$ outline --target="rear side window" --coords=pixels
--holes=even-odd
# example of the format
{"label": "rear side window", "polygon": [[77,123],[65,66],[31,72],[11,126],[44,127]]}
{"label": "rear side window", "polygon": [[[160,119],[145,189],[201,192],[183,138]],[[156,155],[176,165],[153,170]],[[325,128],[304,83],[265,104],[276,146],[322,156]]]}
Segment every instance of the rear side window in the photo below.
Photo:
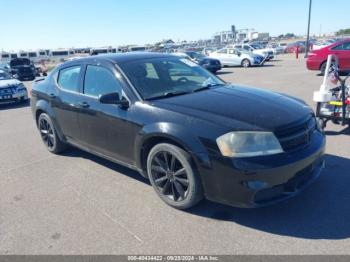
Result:
{"label": "rear side window", "polygon": [[69,91],[78,92],[79,88],[79,78],[80,74],[81,66],[75,66],[71,67],[60,70],[58,78],[58,85],[63,89]]}
{"label": "rear side window", "polygon": [[350,42],[345,42],[337,46],[333,47],[332,51],[333,50],[350,50]]}
{"label": "rear side window", "polygon": [[84,83],[84,94],[95,97],[97,97],[100,95],[117,92],[117,93],[121,94],[122,90],[121,86],[119,82],[111,71],[106,68],[100,66],[96,66],[88,65],[86,71]]}
{"label": "rear side window", "polygon": [[217,52],[217,53],[226,54],[227,53],[227,49],[222,49],[218,51]]}

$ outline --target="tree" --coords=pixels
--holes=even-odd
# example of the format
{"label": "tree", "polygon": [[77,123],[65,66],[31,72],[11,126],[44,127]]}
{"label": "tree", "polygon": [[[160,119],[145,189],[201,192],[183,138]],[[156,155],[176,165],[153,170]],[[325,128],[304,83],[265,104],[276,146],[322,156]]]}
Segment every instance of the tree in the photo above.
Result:
{"label": "tree", "polygon": [[349,35],[350,33],[350,28],[346,28],[348,29],[341,29],[335,33],[337,34],[335,35]]}
{"label": "tree", "polygon": [[295,37],[295,34],[293,33],[289,33],[285,34],[286,39],[287,38],[290,38]]}

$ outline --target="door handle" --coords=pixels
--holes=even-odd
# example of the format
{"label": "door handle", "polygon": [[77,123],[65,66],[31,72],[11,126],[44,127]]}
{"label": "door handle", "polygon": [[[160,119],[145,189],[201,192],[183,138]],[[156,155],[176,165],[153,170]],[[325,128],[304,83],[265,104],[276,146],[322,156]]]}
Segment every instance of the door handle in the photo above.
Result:
{"label": "door handle", "polygon": [[84,108],[88,108],[91,106],[86,102],[82,102],[78,104],[79,107]]}
{"label": "door handle", "polygon": [[50,93],[49,96],[49,98],[53,99],[56,98],[56,95],[52,93]]}

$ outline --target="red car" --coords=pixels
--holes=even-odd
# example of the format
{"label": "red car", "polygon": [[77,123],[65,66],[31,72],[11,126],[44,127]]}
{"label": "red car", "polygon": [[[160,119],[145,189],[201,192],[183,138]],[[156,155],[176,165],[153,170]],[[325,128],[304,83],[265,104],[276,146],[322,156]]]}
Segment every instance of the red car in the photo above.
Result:
{"label": "red car", "polygon": [[339,59],[339,69],[342,71],[350,71],[350,39],[346,39],[332,44],[328,46],[321,49],[311,51],[308,55],[307,62],[307,68],[310,70],[320,70],[323,75],[325,70],[328,55],[331,54],[336,55]]}
{"label": "red car", "polygon": [[304,45],[305,44],[303,44],[299,42],[300,43],[296,42],[298,43],[294,43],[287,45],[287,47],[285,49],[285,53],[296,53],[298,48],[299,48],[299,53],[304,53],[306,49]]}

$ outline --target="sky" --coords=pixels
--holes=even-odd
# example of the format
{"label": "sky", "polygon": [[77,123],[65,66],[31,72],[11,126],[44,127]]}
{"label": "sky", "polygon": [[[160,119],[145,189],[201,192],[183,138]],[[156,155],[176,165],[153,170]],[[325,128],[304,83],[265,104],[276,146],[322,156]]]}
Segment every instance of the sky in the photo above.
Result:
{"label": "sky", "polygon": [[[127,44],[135,44],[140,45],[159,41],[170,38],[174,40],[194,40],[211,38],[214,33],[218,31],[230,30],[232,23],[238,29],[253,28],[259,32],[269,32],[272,37],[290,32],[300,35],[306,35],[309,0],[184,0],[38,0],[0,0],[1,20],[0,43],[0,50],[8,50],[51,48],[117,46]],[[350,0],[313,0],[311,27],[311,33],[316,35],[333,32],[343,28],[350,28],[350,21],[349,16]]]}

